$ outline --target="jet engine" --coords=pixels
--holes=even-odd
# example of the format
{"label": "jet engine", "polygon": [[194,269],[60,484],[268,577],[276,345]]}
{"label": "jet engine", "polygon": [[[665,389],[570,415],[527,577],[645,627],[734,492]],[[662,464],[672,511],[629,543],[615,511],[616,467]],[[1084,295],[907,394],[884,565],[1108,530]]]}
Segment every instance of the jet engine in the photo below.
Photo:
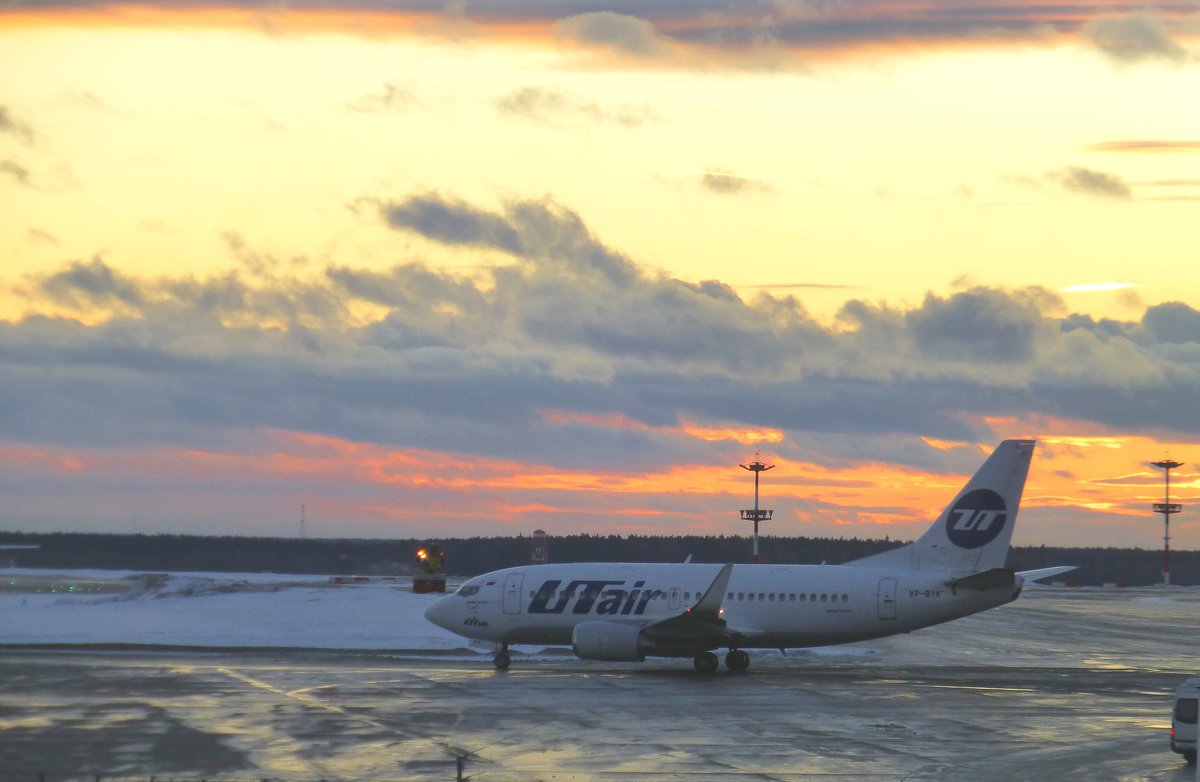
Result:
{"label": "jet engine", "polygon": [[614,661],[642,661],[645,657],[645,646],[641,640],[641,628],[630,624],[608,621],[590,621],[577,624],[572,633],[572,645],[574,653],[579,657],[584,659]]}

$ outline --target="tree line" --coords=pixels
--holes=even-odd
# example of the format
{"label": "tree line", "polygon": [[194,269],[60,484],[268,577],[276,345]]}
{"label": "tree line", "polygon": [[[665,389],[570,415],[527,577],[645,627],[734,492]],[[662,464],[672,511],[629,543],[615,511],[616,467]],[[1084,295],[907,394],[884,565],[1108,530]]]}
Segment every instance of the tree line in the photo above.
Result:
{"label": "tree line", "polygon": [[[25,533],[0,531],[0,545],[36,545],[38,549],[0,550],[0,565],[45,568],[159,571],[260,572],[343,575],[408,575],[418,571],[417,550],[436,541],[445,551],[446,572],[453,576],[468,576],[530,562],[533,539],[524,536],[429,539],[325,539],[171,535],[66,533]],[[548,539],[549,561],[683,562],[688,557],[699,563],[750,562],[751,542],[747,536],[661,536],[576,534]],[[1058,578],[1083,585],[1122,584],[1137,586],[1162,583],[1162,551],[1124,548],[1067,548],[1042,546],[1012,548],[1007,564],[1020,571],[1060,565],[1076,565],[1080,569]],[[768,564],[838,564],[896,547],[902,543],[883,539],[784,537],[760,537],[761,562]],[[1172,552],[1172,584],[1200,585],[1200,551]]]}

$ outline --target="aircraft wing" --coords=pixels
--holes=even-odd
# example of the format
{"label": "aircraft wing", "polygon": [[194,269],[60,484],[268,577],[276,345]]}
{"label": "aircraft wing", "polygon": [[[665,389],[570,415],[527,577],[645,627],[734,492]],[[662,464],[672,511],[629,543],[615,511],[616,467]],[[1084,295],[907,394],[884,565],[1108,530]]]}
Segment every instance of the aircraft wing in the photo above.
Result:
{"label": "aircraft wing", "polygon": [[732,645],[736,646],[741,634],[729,628],[721,615],[721,608],[734,564],[730,563],[724,566],[696,605],[675,616],[646,626],[643,631],[646,636],[660,642],[681,645],[692,645],[705,648]]}

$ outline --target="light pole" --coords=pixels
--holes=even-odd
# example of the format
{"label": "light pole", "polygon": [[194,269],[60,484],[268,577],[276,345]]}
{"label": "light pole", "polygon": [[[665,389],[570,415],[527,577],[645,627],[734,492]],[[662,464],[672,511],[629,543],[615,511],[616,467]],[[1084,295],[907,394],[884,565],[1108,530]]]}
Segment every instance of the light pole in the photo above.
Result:
{"label": "light pole", "polygon": [[755,478],[754,509],[744,509],[740,511],[742,520],[752,520],[754,523],[752,559],[753,564],[759,564],[759,546],[758,542],[759,522],[772,519],[773,510],[759,508],[759,476],[761,472],[774,468],[774,465],[767,465],[757,459],[759,455],[756,451],[756,461],[749,464],[742,464],[738,466],[754,473]]}
{"label": "light pole", "polygon": [[1168,459],[1150,463],[1154,466],[1163,469],[1165,474],[1165,484],[1164,503],[1153,503],[1153,511],[1163,515],[1164,525],[1164,549],[1163,572],[1163,585],[1170,586],[1170,572],[1169,523],[1171,514],[1180,512],[1182,508],[1181,504],[1170,503],[1170,469],[1181,467],[1183,463]]}

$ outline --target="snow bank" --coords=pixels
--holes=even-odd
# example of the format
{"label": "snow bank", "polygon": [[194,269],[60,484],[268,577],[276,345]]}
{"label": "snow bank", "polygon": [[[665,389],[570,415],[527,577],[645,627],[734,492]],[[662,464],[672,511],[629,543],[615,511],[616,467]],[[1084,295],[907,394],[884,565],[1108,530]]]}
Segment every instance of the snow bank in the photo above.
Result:
{"label": "snow bank", "polygon": [[328,577],[261,574],[179,573],[150,576],[127,572],[97,571],[57,572],[17,569],[0,572],[5,580],[44,579],[54,576],[101,581],[129,581],[129,591],[98,594],[0,592],[0,645],[158,645],[219,648],[242,647],[273,647],[358,650],[445,651],[469,649],[469,642],[425,621],[423,611],[438,595],[412,594],[410,580],[333,585]]}

